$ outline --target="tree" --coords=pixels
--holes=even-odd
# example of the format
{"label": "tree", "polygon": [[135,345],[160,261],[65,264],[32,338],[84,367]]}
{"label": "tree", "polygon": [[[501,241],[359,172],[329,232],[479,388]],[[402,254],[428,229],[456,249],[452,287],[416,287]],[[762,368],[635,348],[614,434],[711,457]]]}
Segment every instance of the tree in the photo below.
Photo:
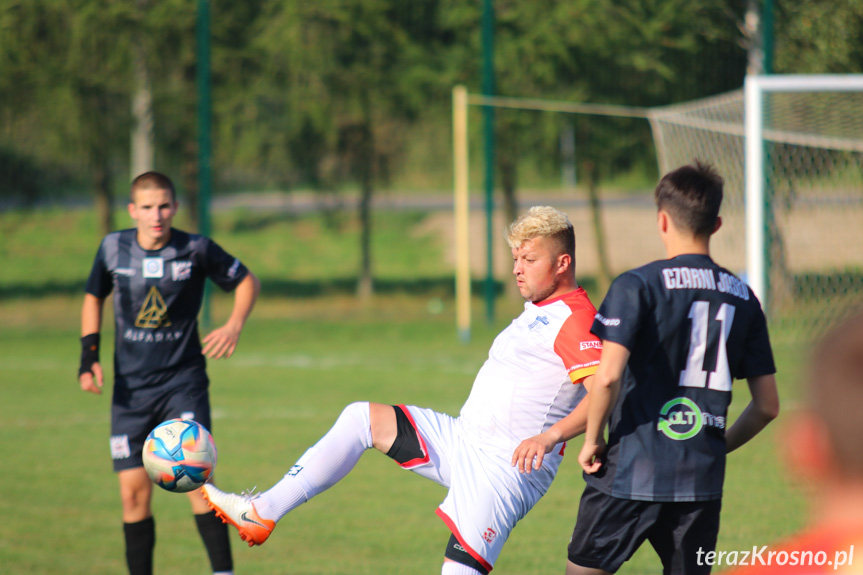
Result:
{"label": "tree", "polygon": [[863,73],[863,49],[860,39],[863,34],[863,0],[847,0],[843,2],[832,2],[825,0],[811,0],[807,2],[796,2],[788,0],[774,0],[776,9],[775,36],[775,73]]}
{"label": "tree", "polygon": [[[336,185],[353,182],[359,187],[360,261],[357,293],[366,298],[373,291],[373,261],[371,249],[372,221],[372,203],[376,187],[387,181],[390,168],[403,148],[404,128],[419,114],[424,102],[426,84],[437,80],[436,57],[431,48],[436,39],[428,18],[434,19],[437,3],[432,1],[407,3],[396,0],[349,0],[336,3],[277,2],[268,6],[257,45],[274,56],[271,74],[280,80],[281,88],[292,109],[291,134],[309,136],[319,155],[315,168],[305,167],[313,181],[331,182]],[[301,148],[294,146],[291,151],[295,163],[308,159]],[[328,157],[335,161],[329,170],[324,164]]]}
{"label": "tree", "polygon": [[31,98],[5,98],[4,102],[23,117],[20,127],[55,157],[74,165],[76,169],[89,175],[102,228],[106,231],[113,229],[112,194],[112,168],[128,129],[129,73],[128,44],[124,39],[134,21],[126,4],[103,1],[79,0],[74,2],[10,3],[2,12],[3,29],[16,32],[2,37],[2,52],[18,63],[13,68],[21,85],[26,86]]}

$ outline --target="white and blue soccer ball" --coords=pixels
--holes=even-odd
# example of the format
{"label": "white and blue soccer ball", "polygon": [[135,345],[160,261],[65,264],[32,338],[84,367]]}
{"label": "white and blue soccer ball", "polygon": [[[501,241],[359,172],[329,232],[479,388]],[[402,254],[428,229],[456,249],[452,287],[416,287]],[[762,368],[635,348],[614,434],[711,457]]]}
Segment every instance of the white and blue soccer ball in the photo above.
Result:
{"label": "white and blue soccer ball", "polygon": [[211,434],[204,426],[193,420],[172,419],[159,424],[150,432],[145,441],[142,454],[144,467],[152,481],[163,489],[173,492],[189,492],[201,487],[211,476],[215,468],[217,457],[217,451]]}

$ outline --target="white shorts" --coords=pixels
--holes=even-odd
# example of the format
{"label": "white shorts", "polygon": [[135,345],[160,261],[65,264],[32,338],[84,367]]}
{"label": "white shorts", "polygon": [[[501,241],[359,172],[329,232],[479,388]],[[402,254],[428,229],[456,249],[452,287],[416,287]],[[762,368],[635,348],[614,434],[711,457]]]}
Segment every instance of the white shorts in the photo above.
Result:
{"label": "white shorts", "polygon": [[424,457],[399,465],[449,488],[449,493],[436,511],[468,553],[487,569],[491,570],[514,526],[539,500],[551,484],[554,475],[549,471],[535,471],[528,475],[519,473],[511,464],[512,453],[474,444],[463,432],[458,419],[432,410],[413,406],[398,406],[406,409],[419,438]]}

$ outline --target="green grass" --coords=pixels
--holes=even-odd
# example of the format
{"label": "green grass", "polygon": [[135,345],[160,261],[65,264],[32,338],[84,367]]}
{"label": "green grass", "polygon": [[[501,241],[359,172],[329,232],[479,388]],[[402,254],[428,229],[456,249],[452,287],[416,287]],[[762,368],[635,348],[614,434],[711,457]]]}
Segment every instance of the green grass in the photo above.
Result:
{"label": "green grass", "polygon": [[[349,249],[356,236],[349,223],[313,218],[294,221],[264,220],[246,214],[227,217],[216,222],[216,238],[260,273],[265,292],[247,327],[233,359],[210,363],[215,438],[219,448],[218,482],[226,489],[267,488],[280,479],[302,452],[328,429],[346,403],[358,400],[418,404],[456,415],[494,336],[520,309],[519,301],[498,300],[498,325],[486,327],[477,316],[470,344],[457,342],[451,295],[431,280],[446,273],[435,239],[414,232],[418,216],[380,217],[387,239],[376,245],[388,262],[382,271],[393,289],[360,306],[338,282],[351,280],[351,263],[325,261]],[[108,449],[110,391],[99,398],[79,391],[76,380],[80,291],[98,240],[86,213],[31,214],[30,220],[1,216],[4,272],[0,277],[0,463],[3,471],[0,508],[0,571],[6,573],[99,575],[125,572],[119,498]],[[441,487],[400,469],[380,453],[369,452],[347,479],[286,517],[264,547],[249,549],[233,534],[236,573],[367,574],[437,573],[449,532],[433,512],[446,493]],[[760,437],[729,457],[719,549],[732,550],[767,544],[801,526],[805,511],[803,496],[790,482],[776,454],[784,418],[795,403],[801,356],[797,347],[783,343],[776,347],[786,413]],[[551,491],[516,529],[496,565],[495,574],[561,573],[583,483],[575,460],[576,440]],[[158,491],[153,499],[157,526],[156,570],[160,574],[207,573],[207,563],[184,496]],[[654,553],[646,546],[621,570],[622,574],[652,574],[661,571]],[[327,297],[285,297],[273,284],[289,293],[303,282],[330,290]],[[224,319],[231,300],[218,294],[213,303],[214,320]],[[744,384],[739,384],[731,410],[733,418],[749,398]],[[431,296],[443,299],[443,313],[432,313],[427,304]],[[417,280],[429,279],[431,287],[417,286]],[[30,240],[44,242],[39,249],[30,246]],[[110,343],[102,356],[109,363]],[[110,329],[102,339],[111,342]]]}

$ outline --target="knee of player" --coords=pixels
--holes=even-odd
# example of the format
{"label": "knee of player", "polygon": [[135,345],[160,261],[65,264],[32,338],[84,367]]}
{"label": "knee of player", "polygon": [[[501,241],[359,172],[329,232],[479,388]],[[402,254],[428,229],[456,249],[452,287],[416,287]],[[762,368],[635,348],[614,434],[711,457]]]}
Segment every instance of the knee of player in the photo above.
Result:
{"label": "knee of player", "polygon": [[150,499],[150,491],[142,489],[138,489],[130,487],[120,489],[120,497],[123,510],[127,513],[134,512],[149,511]]}

